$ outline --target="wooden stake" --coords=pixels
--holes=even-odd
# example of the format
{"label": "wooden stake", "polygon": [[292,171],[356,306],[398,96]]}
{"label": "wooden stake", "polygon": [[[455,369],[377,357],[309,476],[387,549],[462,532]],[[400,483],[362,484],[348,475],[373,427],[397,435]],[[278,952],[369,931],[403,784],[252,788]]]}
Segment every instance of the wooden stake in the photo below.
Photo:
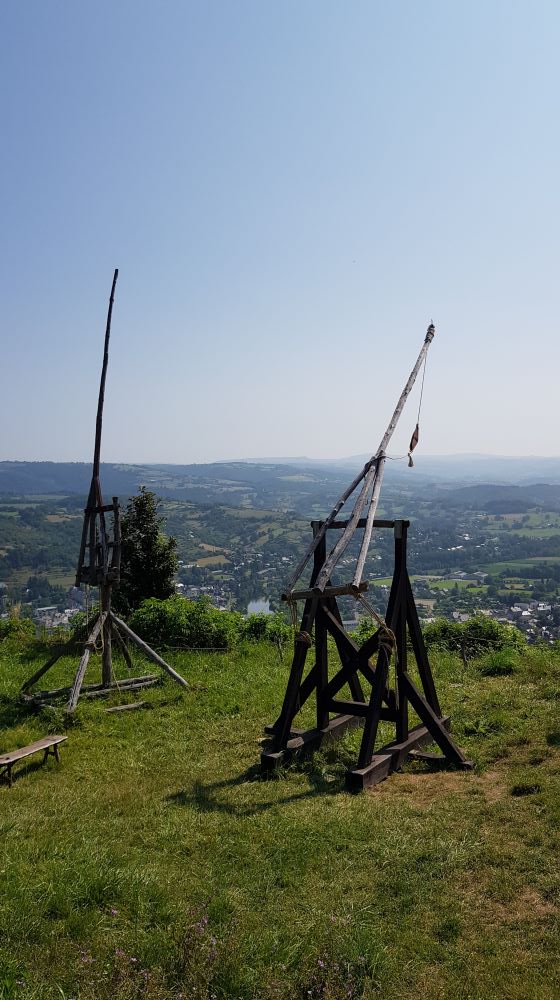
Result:
{"label": "wooden stake", "polygon": [[113,613],[111,613],[111,618],[117,625],[121,632],[125,634],[144,654],[148,658],[158,665],[175,680],[179,684],[188,690],[189,686],[183,678],[142,640],[121,620]]}
{"label": "wooden stake", "polygon": [[105,618],[102,635],[103,637],[102,660],[102,685],[107,686],[111,683],[112,677],[112,655],[111,632],[111,620],[110,616],[111,604],[111,585],[105,585],[100,588],[101,592],[101,609],[105,614]]}
{"label": "wooden stake", "polygon": [[104,611],[99,615],[89,636],[83,653],[81,658],[76,676],[67,705],[66,711],[70,713],[74,712],[79,698],[81,688],[91,652],[95,647],[95,643],[99,634],[104,627],[107,615]]}

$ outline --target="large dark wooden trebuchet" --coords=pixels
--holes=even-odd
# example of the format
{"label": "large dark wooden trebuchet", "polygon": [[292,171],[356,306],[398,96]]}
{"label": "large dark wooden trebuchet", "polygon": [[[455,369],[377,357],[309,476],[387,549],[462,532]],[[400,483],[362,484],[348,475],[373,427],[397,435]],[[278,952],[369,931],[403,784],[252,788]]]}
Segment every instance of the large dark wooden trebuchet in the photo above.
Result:
{"label": "large dark wooden trebuchet", "polygon": [[[442,715],[417,613],[407,567],[407,544],[408,520],[376,520],[387,447],[433,338],[435,328],[430,324],[419,355],[376,453],[372,456],[324,521],[312,521],[313,539],[281,596],[291,606],[295,620],[298,600],[304,603],[295,640],[292,664],[281,712],[275,723],[266,729],[272,744],[261,755],[261,769],[268,773],[282,766],[299,753],[313,751],[324,742],[338,737],[350,728],[364,726],[357,766],[347,771],[347,786],[354,791],[378,783],[410,757],[446,762],[462,768],[472,767],[449,735],[449,718]],[[379,628],[360,646],[345,629],[337,598],[348,594],[362,601],[369,584],[361,578],[374,529],[393,529],[395,544],[395,566],[388,604],[384,616],[376,615]],[[351,581],[333,586],[332,573],[359,530],[364,531]],[[295,716],[314,693],[316,705],[316,722],[312,729],[293,729]],[[389,722],[395,725],[395,739],[375,751],[379,722]],[[348,520],[337,520],[339,511],[359,486],[359,492]],[[293,589],[312,557],[313,566],[308,588]],[[332,677],[329,671],[329,636],[338,656]],[[442,755],[421,754],[418,748],[434,741]],[[329,553],[327,549],[327,536],[333,530],[339,536]],[[409,726],[409,706],[416,713],[417,721]],[[396,673],[393,687],[389,681],[391,660]],[[314,663],[304,678],[305,665],[310,654]],[[347,684],[351,699],[342,699],[340,693]],[[415,665],[409,663],[408,640],[411,646]],[[367,696],[363,692],[364,683],[371,687]]]}
{"label": "large dark wooden trebuchet", "polygon": [[[99,611],[83,631],[83,651],[72,688],[42,692],[33,696],[34,700],[45,701],[52,697],[68,696],[67,712],[75,712],[91,654],[100,643],[102,659],[102,673],[101,684],[88,685],[89,696],[103,694],[117,687],[132,690],[158,680],[157,676],[127,679],[114,684],[112,656],[112,641],[114,637],[128,665],[132,666],[127,644],[129,640],[149,659],[170,675],[180,686],[187,687],[186,681],[111,611],[112,589],[119,584],[121,551],[120,514],[118,498],[114,496],[110,505],[104,504],[101,488],[100,471],[104,397],[109,355],[109,347],[115,290],[118,274],[115,268],[110,295],[104,342],[104,350],[97,409],[92,479],[85,509],[75,586],[85,585],[99,588],[100,606]],[[76,638],[60,646],[52,657],[23,685],[22,692],[26,697],[29,691],[57,660],[75,646]],[[112,515],[112,526],[107,523],[107,515]]]}

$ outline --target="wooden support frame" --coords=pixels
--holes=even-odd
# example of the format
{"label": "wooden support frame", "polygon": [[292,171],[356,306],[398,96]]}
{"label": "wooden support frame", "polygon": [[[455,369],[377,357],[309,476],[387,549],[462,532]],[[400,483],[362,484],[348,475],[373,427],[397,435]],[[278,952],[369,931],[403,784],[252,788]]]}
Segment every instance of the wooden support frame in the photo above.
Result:
{"label": "wooden support frame", "polygon": [[[182,687],[188,690],[189,686],[182,676],[142,640],[120,619],[111,610],[99,612],[91,624],[73,683],[71,687],[64,687],[32,694],[31,689],[44,674],[49,670],[74,642],[70,642],[29,678],[22,687],[21,694],[25,701],[45,704],[52,700],[66,699],[66,713],[71,714],[75,713],[81,693],[87,698],[98,697],[119,691],[125,692],[147,687],[158,683],[161,676],[154,674],[138,677],[130,676],[118,682],[114,680],[113,674],[112,657],[109,663],[109,674],[106,673],[106,659],[104,655],[107,634],[112,635],[123,652],[126,652],[125,661],[129,670],[133,665],[130,655],[126,649],[125,639],[129,639],[143,654]],[[101,649],[102,661],[102,680],[100,684],[83,685],[91,656],[96,650],[96,644],[103,636],[103,644]]]}
{"label": "wooden support frame", "polygon": [[[118,685],[113,682],[112,641],[114,637],[130,670],[133,666],[127,645],[128,639],[150,660],[155,663],[182,687],[187,688],[187,682],[161,657],[112,612],[112,588],[118,585],[120,579],[121,541],[120,511],[118,497],[113,497],[110,505],[104,504],[100,480],[101,446],[104,398],[109,356],[109,347],[115,290],[119,271],[115,269],[110,293],[105,332],[103,358],[97,409],[92,477],[84,517],[76,576],[76,587],[84,583],[99,588],[101,608],[91,623],[79,633],[81,639],[87,636],[72,687],[29,696],[28,692],[76,641],[77,636],[60,647],[22,686],[21,693],[25,699],[43,703],[51,698],[67,696],[66,712],[71,714],[76,710],[91,655],[100,642],[102,663],[102,679],[100,685],[89,685],[88,697],[100,696],[126,684],[130,690],[157,682],[159,678],[130,678]],[[107,524],[106,514],[113,514],[111,526]]]}
{"label": "wooden support frame", "polygon": [[[331,586],[330,579],[326,580],[322,592],[318,593],[316,582],[326,563],[326,539],[328,530],[347,529],[348,522],[330,521],[325,531],[325,522],[312,522],[314,541],[311,547],[314,563],[308,590],[297,593],[305,601],[282,709],[276,722],[265,730],[271,737],[271,746],[261,754],[261,770],[267,774],[288,763],[298,754],[314,751],[326,741],[337,738],[350,728],[364,726],[357,764],[347,771],[346,784],[351,791],[361,790],[382,780],[409,759],[428,759],[417,752],[425,744],[436,742],[442,755],[431,755],[435,762],[470,770],[472,766],[449,734],[450,719],[442,714],[415,604],[407,567],[407,538],[409,522],[405,520],[388,521],[362,517],[356,524],[371,534],[372,528],[393,528],[395,557],[393,578],[384,622],[376,632],[360,646],[344,629],[336,598],[350,588]],[[307,730],[293,728],[294,718],[304,704],[314,693],[316,700],[316,726]],[[389,722],[395,725],[395,740],[375,751],[379,722]],[[334,640],[342,663],[329,679],[328,636]],[[409,673],[409,640],[415,662],[419,683]],[[314,664],[304,679],[306,660],[313,649]],[[349,686],[353,700],[339,697],[344,684]],[[410,729],[409,708],[416,713],[418,720]],[[392,661],[395,674],[394,687],[390,687],[389,680]],[[369,697],[365,697],[361,688],[364,682],[370,685]],[[294,600],[296,593],[284,595],[284,600]],[[366,588],[361,584],[355,593],[360,593]]]}

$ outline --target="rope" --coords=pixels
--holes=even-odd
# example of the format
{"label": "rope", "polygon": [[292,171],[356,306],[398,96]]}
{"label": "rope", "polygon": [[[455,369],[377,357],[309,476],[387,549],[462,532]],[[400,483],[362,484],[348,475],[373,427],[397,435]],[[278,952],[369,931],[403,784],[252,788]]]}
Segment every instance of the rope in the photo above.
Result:
{"label": "rope", "polygon": [[417,421],[418,425],[420,421],[420,416],[422,404],[424,387],[424,383],[426,371],[427,361],[428,354],[426,353],[424,358],[423,371],[420,396],[418,412]]}
{"label": "rope", "polygon": [[103,652],[104,648],[104,625],[100,630],[97,637],[96,637],[92,652],[95,653]]}
{"label": "rope", "polygon": [[389,659],[394,651],[396,655],[397,646],[395,634],[387,624],[383,617],[378,614],[362,593],[358,593],[357,598],[362,604],[371,617],[376,621],[380,628],[379,641],[380,648],[383,647]]}
{"label": "rope", "polygon": [[294,644],[298,642],[304,643],[307,647],[311,647],[313,641],[311,635],[307,632],[298,629],[298,623],[297,602],[294,598],[290,596],[287,602],[289,607],[294,640]]}
{"label": "rope", "polygon": [[297,603],[295,599],[290,595],[287,602],[288,604],[291,619],[291,623],[295,642],[296,635],[298,628]]}
{"label": "rope", "polygon": [[422,380],[416,427],[415,428],[410,443],[408,455],[408,467],[413,467],[414,463],[412,457],[412,453],[418,444],[419,438],[419,434],[420,418],[423,396],[427,359],[427,352],[424,357]]}

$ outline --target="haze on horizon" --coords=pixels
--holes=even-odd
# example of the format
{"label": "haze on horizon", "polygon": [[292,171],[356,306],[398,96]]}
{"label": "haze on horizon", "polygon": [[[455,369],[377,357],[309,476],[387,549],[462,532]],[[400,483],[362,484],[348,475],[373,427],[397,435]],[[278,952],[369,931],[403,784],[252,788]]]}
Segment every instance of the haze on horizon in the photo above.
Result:
{"label": "haze on horizon", "polygon": [[[0,31],[4,150],[1,164],[3,237],[0,279],[3,306],[0,459],[86,461],[91,458],[107,301],[114,267],[119,267],[104,421],[103,461],[183,463],[278,455],[332,458],[373,453],[433,318],[437,330],[427,367],[418,457],[448,454],[558,455],[558,299],[560,132],[555,124],[559,89],[560,8],[550,0],[452,5],[440,0],[390,5],[360,0],[347,7],[330,0],[228,3],[172,0],[163,9],[142,0],[82,5],[33,1],[3,8]],[[404,454],[417,418],[418,385],[389,450]]]}

